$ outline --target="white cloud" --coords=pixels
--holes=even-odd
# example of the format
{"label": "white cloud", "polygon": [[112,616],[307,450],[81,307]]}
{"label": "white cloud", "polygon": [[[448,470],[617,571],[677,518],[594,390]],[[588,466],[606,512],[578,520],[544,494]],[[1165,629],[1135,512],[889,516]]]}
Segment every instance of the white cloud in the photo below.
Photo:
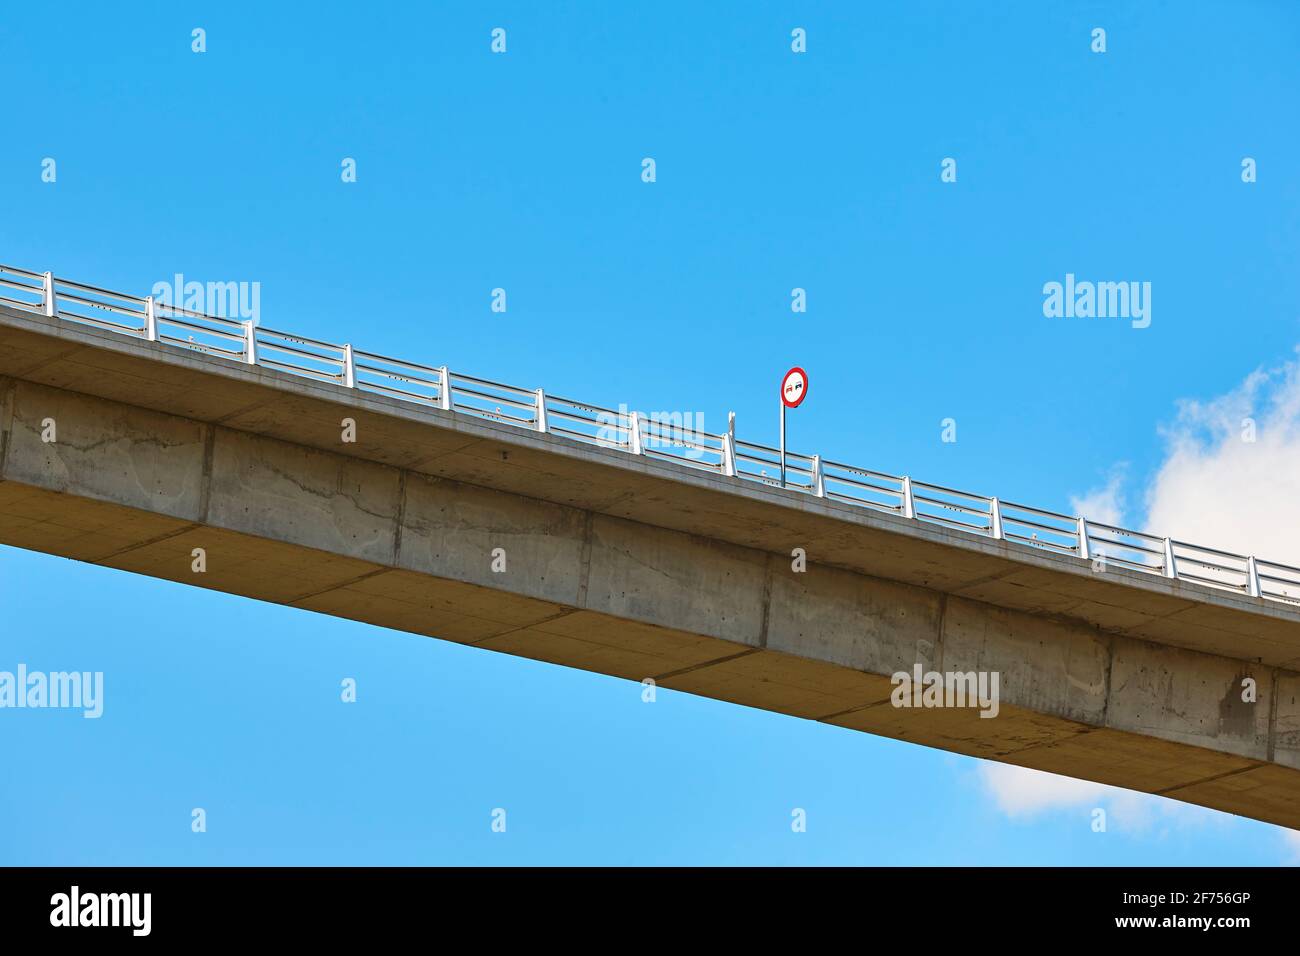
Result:
{"label": "white cloud", "polygon": [[1072,512],[1100,523],[1133,527],[1157,536],[1300,566],[1300,537],[1293,532],[1300,523],[1300,361],[1292,360],[1271,369],[1256,369],[1230,392],[1205,402],[1187,398],[1178,402],[1176,420],[1157,429],[1167,445],[1164,459],[1146,490],[1136,497],[1145,505],[1145,520],[1129,513],[1128,464],[1120,462],[1110,470],[1105,483],[1070,499]]}
{"label": "white cloud", "polygon": [[1107,789],[1105,785],[998,762],[982,761],[978,768],[982,782],[1001,810],[1010,817],[1031,817],[1048,810],[1090,805],[1094,805]]}
{"label": "white cloud", "polygon": [[1029,819],[1048,813],[1067,811],[1089,812],[1094,808],[1105,808],[1108,828],[1130,833],[1145,833],[1158,826],[1194,827],[1215,819],[1228,820],[1229,815],[1170,799],[1022,767],[983,760],[978,767],[981,782],[1000,810],[1013,819]]}
{"label": "white cloud", "polygon": [[1119,527],[1123,527],[1125,508],[1123,488],[1127,465],[1122,463],[1112,468],[1104,485],[1093,489],[1081,496],[1071,496],[1070,503],[1073,514],[1085,517],[1091,521]]}
{"label": "white cloud", "polygon": [[1287,829],[1282,831],[1284,843],[1287,847],[1289,852],[1289,856],[1286,861],[1288,864],[1300,866],[1300,831]]}
{"label": "white cloud", "polygon": [[1300,524],[1300,362],[1292,361],[1272,370],[1257,370],[1232,391],[1209,402],[1183,401],[1174,424],[1162,429],[1168,445],[1166,457],[1146,495],[1147,515],[1146,530],[1189,542],[1300,566],[1300,541],[1294,531]]}

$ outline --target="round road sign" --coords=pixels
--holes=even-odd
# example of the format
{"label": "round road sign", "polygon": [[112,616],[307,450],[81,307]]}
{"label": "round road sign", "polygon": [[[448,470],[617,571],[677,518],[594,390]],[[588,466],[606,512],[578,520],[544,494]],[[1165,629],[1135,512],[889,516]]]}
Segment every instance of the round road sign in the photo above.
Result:
{"label": "round road sign", "polygon": [[785,374],[781,384],[781,400],[786,407],[795,408],[801,404],[806,397],[808,389],[808,380],[807,375],[801,367],[794,367]]}

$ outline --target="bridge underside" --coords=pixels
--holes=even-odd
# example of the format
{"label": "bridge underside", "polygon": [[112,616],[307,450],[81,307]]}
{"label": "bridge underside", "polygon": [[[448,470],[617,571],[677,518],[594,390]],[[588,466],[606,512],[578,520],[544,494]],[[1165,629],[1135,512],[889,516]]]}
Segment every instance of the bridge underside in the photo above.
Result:
{"label": "bridge underside", "polygon": [[[0,318],[0,543],[633,680],[958,752],[1154,793],[1300,828],[1300,614],[1162,582],[1097,581],[1083,569],[1019,557],[992,543],[955,544],[940,532],[913,532],[887,516],[849,519],[717,488],[698,478],[608,462],[594,449],[557,448],[548,436],[516,435],[427,413],[401,416],[391,405],[194,357],[142,343],[107,344],[94,332],[43,329],[38,318]],[[895,708],[889,676],[919,663],[927,670],[999,672],[999,716],[981,720],[977,710]],[[339,425],[344,416],[357,420],[358,442],[344,444]],[[791,548],[807,549],[807,572],[792,571]],[[1258,685],[1257,701],[1241,700],[1246,677]],[[195,548],[205,551],[206,571],[193,571]]]}

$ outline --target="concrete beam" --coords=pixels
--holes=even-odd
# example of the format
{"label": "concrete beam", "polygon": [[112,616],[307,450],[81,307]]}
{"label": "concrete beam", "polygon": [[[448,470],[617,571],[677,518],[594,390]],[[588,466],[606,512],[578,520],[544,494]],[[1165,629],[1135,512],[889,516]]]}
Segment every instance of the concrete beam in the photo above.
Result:
{"label": "concrete beam", "polygon": [[[0,542],[545,661],[632,679],[959,752],[1151,792],[1300,828],[1300,613],[1283,605],[1125,572],[1093,573],[1086,562],[1031,551],[790,493],[772,493],[664,463],[462,418],[169,350],[0,313],[0,521]],[[999,717],[981,720],[974,710],[895,708],[889,676],[919,662],[927,669],[1000,673]],[[341,442],[341,418],[357,420],[357,443]],[[806,573],[791,570],[791,547],[810,555]],[[206,574],[190,570],[196,546],[208,553]],[[1259,688],[1255,703],[1240,700],[1247,677]],[[43,440],[50,419],[58,439]],[[493,570],[498,548],[506,570]]]}

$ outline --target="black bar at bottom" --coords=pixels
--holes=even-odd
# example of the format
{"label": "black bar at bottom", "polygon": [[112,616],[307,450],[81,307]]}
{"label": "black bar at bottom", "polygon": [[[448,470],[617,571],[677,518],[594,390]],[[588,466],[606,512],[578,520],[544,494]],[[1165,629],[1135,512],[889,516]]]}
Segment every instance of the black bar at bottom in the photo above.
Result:
{"label": "black bar at bottom", "polygon": [[475,941],[538,941],[551,936],[609,942],[637,935],[767,943],[785,933],[862,933],[862,943],[939,937],[993,942],[1025,931],[1071,941],[1099,936],[1184,939],[1193,934],[1230,944],[1256,933],[1282,933],[1295,925],[1295,871],[1239,868],[1123,869],[876,869],[612,869],[26,868],[0,870],[0,927],[7,942],[38,936],[50,941],[74,935],[80,944],[135,937],[201,943],[274,940],[369,941],[471,932]]}

